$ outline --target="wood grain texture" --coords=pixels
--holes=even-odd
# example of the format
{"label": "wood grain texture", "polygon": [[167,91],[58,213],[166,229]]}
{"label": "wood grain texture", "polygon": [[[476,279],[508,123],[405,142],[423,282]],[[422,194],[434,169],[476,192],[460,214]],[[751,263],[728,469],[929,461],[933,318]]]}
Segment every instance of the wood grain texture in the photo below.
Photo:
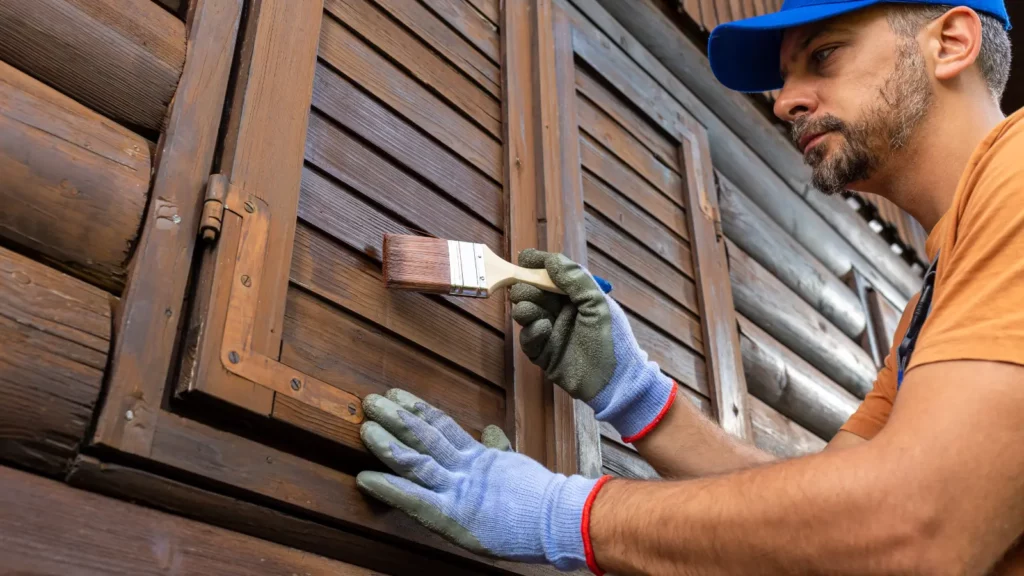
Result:
{"label": "wood grain texture", "polygon": [[391,575],[411,576],[424,573],[469,575],[480,573],[466,566],[439,560],[427,554],[368,537],[355,531],[348,531],[232,497],[200,488],[145,471],[79,455],[66,481],[73,486],[131,502],[292,548],[351,563]]}
{"label": "wood grain texture", "polygon": [[854,412],[859,405],[859,400],[741,314],[737,314],[745,373],[750,393],[785,416],[826,440],[830,439]]}
{"label": "wood grain texture", "polygon": [[501,49],[497,26],[464,0],[420,0],[451,27],[456,30],[479,50],[496,64],[500,62]]}
{"label": "wood grain texture", "polygon": [[148,141],[1,61],[0,64],[0,206],[0,234],[9,241],[24,247],[61,269],[114,293],[120,293],[125,281],[127,264],[143,218],[149,186],[151,159]]}
{"label": "wood grain texture", "polygon": [[851,338],[858,338],[864,331],[866,322],[865,313],[856,294],[835,276],[811,254],[770,219],[760,208],[723,176],[718,177],[723,229],[726,235],[772,274]]}
{"label": "wood grain texture", "polygon": [[380,266],[339,245],[324,234],[300,224],[297,230],[291,268],[291,282],[412,342],[483,378],[501,389],[505,384],[504,338],[441,302],[419,293],[389,290],[385,288]]}
{"label": "wood grain texture", "polygon": [[[386,0],[375,0],[378,7],[386,11],[437,52],[494,97],[501,98],[501,79],[499,66],[484,55],[422,4],[418,2]],[[494,2],[495,18],[497,18],[497,2]],[[488,0],[479,0],[480,5],[488,4]]]}
{"label": "wood grain texture", "polygon": [[111,304],[107,293],[25,257],[0,248],[0,344],[3,350],[0,363],[0,459],[48,475],[60,475],[66,472],[85,437],[99,393],[107,358],[111,333]]}
{"label": "wood grain texture", "polygon": [[414,127],[329,68],[321,64],[317,68],[312,105],[319,111],[400,163],[499,230],[504,228],[504,209],[503,192],[500,184],[490,179],[443,146]]}
{"label": "wood grain texture", "polygon": [[[201,0],[190,13],[188,51],[182,76],[156,156],[156,168],[148,210],[130,270],[117,326],[107,384],[106,398],[93,441],[140,455],[147,454],[175,346],[204,197],[204,187],[210,171],[221,116],[241,10],[241,0],[225,1]],[[128,423],[123,417],[129,409],[136,416]]]}
{"label": "wood grain texture", "polygon": [[826,442],[779,413],[752,395],[749,400],[753,438],[755,446],[780,458],[794,458],[819,452],[825,448]]}
{"label": "wood grain texture", "polygon": [[465,0],[470,4],[490,22],[494,25],[496,29],[500,26],[500,13],[499,0]]}
{"label": "wood grain texture", "polygon": [[702,356],[653,328],[630,311],[625,311],[636,339],[641,348],[649,354],[650,359],[656,362],[663,371],[681,385],[689,387],[707,397],[709,392],[706,364]]}
{"label": "wood grain texture", "polygon": [[[345,312],[294,287],[289,294],[281,361],[286,364],[331,384],[335,383],[361,397],[372,393],[383,394],[393,386],[406,389],[448,413],[459,423],[478,434],[488,424],[502,424],[505,414],[505,392],[453,367],[412,344],[371,323]],[[362,443],[358,436],[358,427],[333,418],[334,424],[324,425],[347,439],[346,445],[362,450]]]}
{"label": "wood grain texture", "polygon": [[164,573],[169,570],[196,575],[242,575],[275,573],[370,576],[372,571],[298,550],[84,491],[13,469],[0,467],[0,503],[6,512],[0,520],[0,550],[6,570],[21,574],[135,575]]}
{"label": "wood grain texture", "polygon": [[175,92],[186,56],[186,27],[180,20],[150,0],[34,0],[30,2],[4,2],[0,7],[0,58],[119,123],[155,131],[162,129],[171,99]]}
{"label": "wood grain texture", "polygon": [[453,109],[335,20],[329,17],[324,19],[320,40],[319,53],[321,59],[405,118],[475,166],[497,182],[502,181],[502,159],[500,139],[489,134]]}
{"label": "wood grain texture", "polygon": [[638,453],[612,441],[606,438],[601,439],[601,449],[604,472],[618,477],[641,480],[657,480],[661,478],[657,473]]}
{"label": "wood grain texture", "polygon": [[457,69],[444,60],[413,35],[378,9],[368,0],[325,0],[325,9],[376,49],[384,53],[407,73],[439,95],[451,106],[456,108],[493,136],[500,138],[501,130],[500,104],[497,99],[477,86]]}
{"label": "wood grain texture", "polygon": [[868,294],[869,309],[872,316],[878,342],[884,349],[886,355],[892,346],[895,335],[902,313],[874,290],[870,290]]}
{"label": "wood grain texture", "polygon": [[[402,234],[414,234],[418,231],[385,212],[346,187],[308,167],[304,169],[298,214],[301,219],[377,262],[381,262],[383,237],[385,233]],[[506,317],[502,293],[486,299],[442,296],[444,300],[484,322],[493,329],[503,333],[506,329]]]}
{"label": "wood grain texture", "polygon": [[797,296],[776,278],[731,242],[729,248],[730,273],[737,310],[853,394],[862,399],[870,389],[877,372],[870,355],[833,325],[812,307]]}

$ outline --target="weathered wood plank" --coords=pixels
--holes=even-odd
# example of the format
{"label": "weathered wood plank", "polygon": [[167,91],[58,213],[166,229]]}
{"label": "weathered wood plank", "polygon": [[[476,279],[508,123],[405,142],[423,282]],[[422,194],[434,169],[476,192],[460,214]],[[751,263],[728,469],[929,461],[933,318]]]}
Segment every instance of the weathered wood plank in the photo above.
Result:
{"label": "weathered wood plank", "polygon": [[162,129],[171,99],[178,85],[186,56],[186,27],[180,20],[150,0],[33,0],[29,2],[16,1],[0,3],[0,58],[108,117],[130,127],[139,127],[155,131]]}
{"label": "weathered wood plank", "polygon": [[624,478],[647,480],[655,480],[660,478],[656,471],[636,452],[603,437],[601,443],[602,460],[605,473]]}
{"label": "weathered wood plank", "polygon": [[888,349],[892,347],[896,331],[902,315],[902,312],[896,308],[883,297],[873,290],[868,292],[868,299],[870,311],[872,316],[878,342],[884,347],[887,353]]}
{"label": "weathered wood plank", "polygon": [[390,291],[385,288],[380,266],[339,245],[324,234],[301,224],[297,230],[291,269],[291,281],[311,292],[425,348],[500,387],[504,386],[505,369],[503,337],[438,301],[413,292]]}
{"label": "weathered wood plank", "polygon": [[498,26],[463,0],[420,0],[459,33],[496,64],[500,62],[501,49],[498,34]]}
{"label": "weathered wood plank", "polygon": [[466,0],[494,25],[497,30],[500,24],[500,13],[499,0]]}
{"label": "weathered wood plank", "polygon": [[21,574],[137,575],[161,567],[185,574],[206,575],[297,574],[334,574],[348,576],[371,576],[371,571],[284,546],[73,488],[61,483],[0,466],[0,504],[6,513],[0,516],[0,552],[6,570]]}
{"label": "weathered wood plank", "polygon": [[[384,233],[415,234],[419,231],[407,226],[349,190],[308,167],[304,169],[298,214],[300,218],[377,262],[381,262]],[[494,329],[504,333],[506,329],[506,316],[503,301],[505,295],[499,294],[487,299],[441,296],[448,302],[485,322]]]}
{"label": "weathered wood plank", "polygon": [[5,63],[0,62],[0,206],[0,234],[9,241],[24,247],[61,269],[114,293],[119,293],[124,285],[128,261],[140,227],[147,200],[151,168],[150,145],[146,140]]}
{"label": "weathered wood plank", "polygon": [[758,448],[781,458],[792,458],[819,452],[824,449],[826,442],[788,419],[752,395],[749,402],[754,443]]}
{"label": "weathered wood plank", "polygon": [[366,41],[381,51],[415,78],[430,88],[452,106],[460,110],[478,125],[494,136],[500,138],[501,130],[500,102],[477,86],[464,75],[437,55],[414,36],[380,11],[369,0],[325,0],[325,9]]}
{"label": "weathered wood plank", "polygon": [[737,310],[745,316],[859,398],[863,398],[871,388],[876,372],[872,359],[859,345],[852,341],[812,307],[802,300],[755,261],[730,242],[729,249],[730,273]]}
{"label": "weathered wood plank", "polygon": [[691,388],[707,397],[709,392],[705,360],[697,353],[662,334],[648,325],[631,312],[625,311],[636,339],[641,348],[648,353],[649,357],[659,365],[660,369],[681,385]]}
{"label": "weathered wood plank", "polygon": [[49,475],[60,475],[66,472],[85,437],[100,390],[111,337],[111,305],[109,294],[25,257],[0,248],[0,370],[0,459]]}
{"label": "weathered wood plank", "polygon": [[773,275],[817,310],[851,338],[857,338],[864,331],[866,323],[865,313],[856,295],[812,255],[777,225],[755,204],[722,175],[718,178],[723,229],[727,236]]}
{"label": "weathered wood plank", "polygon": [[320,58],[393,109],[481,170],[497,182],[501,181],[503,168],[500,140],[490,135],[452,109],[332,18],[325,18],[321,32],[319,50]]}
{"label": "weathered wood plank", "polygon": [[[484,89],[496,98],[501,97],[500,70],[496,63],[490,60],[440,19],[417,1],[375,0],[378,6],[385,10]],[[494,16],[497,19],[497,2],[493,2]],[[480,6],[491,3],[486,0],[478,0]]]}
{"label": "weathered wood plank", "polygon": [[[201,0],[190,9],[188,52],[180,82],[156,156],[156,168],[147,215],[133,259],[121,307],[107,382],[106,398],[93,441],[143,456],[149,452],[155,420],[164,392],[180,324],[205,191],[217,142],[217,130],[222,114],[242,6],[240,0],[225,1]],[[135,417],[129,421],[124,417],[129,410]]]}

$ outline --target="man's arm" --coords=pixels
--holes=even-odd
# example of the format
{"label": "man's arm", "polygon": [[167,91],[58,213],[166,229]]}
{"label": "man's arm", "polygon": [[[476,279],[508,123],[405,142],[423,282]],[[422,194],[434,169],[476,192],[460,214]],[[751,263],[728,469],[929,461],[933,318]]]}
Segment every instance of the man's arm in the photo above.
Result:
{"label": "man's arm", "polygon": [[676,482],[649,483],[612,480],[599,492],[591,512],[590,534],[597,565],[612,573],[732,574],[779,573],[877,574],[896,573],[943,574],[981,574],[991,567],[1024,531],[1024,491],[1020,491],[1020,478],[1024,477],[1024,427],[1019,424],[1024,408],[1024,367],[1002,363],[957,361],[924,365],[908,373],[888,424],[871,442],[715,478]]}

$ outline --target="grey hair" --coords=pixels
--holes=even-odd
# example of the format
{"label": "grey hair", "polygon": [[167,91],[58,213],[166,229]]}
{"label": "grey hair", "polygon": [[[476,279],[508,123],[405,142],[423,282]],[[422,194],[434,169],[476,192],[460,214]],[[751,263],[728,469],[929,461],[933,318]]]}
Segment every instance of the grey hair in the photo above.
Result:
{"label": "grey hair", "polygon": [[[977,63],[990,92],[996,102],[1000,102],[1009,78],[1011,67],[1011,44],[1009,36],[1002,22],[989,14],[978,12],[982,29],[982,43]],[[954,7],[953,4],[934,5],[930,4],[903,4],[895,3],[888,6],[887,19],[894,32],[905,37],[915,37],[924,24],[941,16]]]}

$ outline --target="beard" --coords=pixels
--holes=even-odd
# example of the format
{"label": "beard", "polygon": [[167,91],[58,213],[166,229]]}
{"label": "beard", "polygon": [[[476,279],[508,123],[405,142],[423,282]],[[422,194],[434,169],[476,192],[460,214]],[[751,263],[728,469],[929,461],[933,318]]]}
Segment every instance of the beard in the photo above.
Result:
{"label": "beard", "polygon": [[791,136],[798,146],[805,134],[832,132],[841,136],[837,149],[830,154],[826,145],[818,144],[805,155],[805,161],[812,169],[812,184],[826,195],[844,194],[852,183],[868,180],[900,150],[907,146],[916,128],[925,117],[930,106],[933,94],[926,70],[926,64],[915,40],[906,40],[898,43],[896,65],[881,87],[876,102],[869,106],[857,123],[848,123],[833,115],[827,114],[817,118],[803,116],[794,121],[791,128]]}

